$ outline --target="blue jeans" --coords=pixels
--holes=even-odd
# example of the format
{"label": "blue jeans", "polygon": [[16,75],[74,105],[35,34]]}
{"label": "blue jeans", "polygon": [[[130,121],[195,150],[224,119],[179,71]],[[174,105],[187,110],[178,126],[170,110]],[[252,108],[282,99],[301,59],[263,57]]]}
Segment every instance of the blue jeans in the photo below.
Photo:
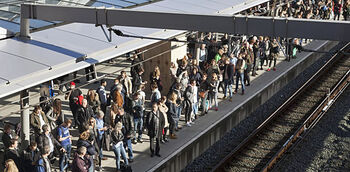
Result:
{"label": "blue jeans", "polygon": [[143,122],[143,117],[139,118],[134,118],[134,138],[136,141],[136,134],[138,131],[138,135],[137,139],[141,140],[142,138]]}
{"label": "blue jeans", "polygon": [[66,151],[67,157],[63,154],[61,156],[59,160],[59,164],[60,172],[63,172],[65,168],[69,167],[68,166],[68,163],[66,164],[65,165],[66,157],[68,162],[69,161],[71,150],[71,144],[67,144],[69,145],[62,146]]}
{"label": "blue jeans", "polygon": [[239,84],[239,81],[241,81],[242,88],[243,92],[245,90],[244,79],[244,73],[241,73],[237,72],[236,75],[236,86],[235,91],[237,92]]}
{"label": "blue jeans", "polygon": [[232,97],[232,84],[229,84],[230,81],[228,80],[224,80],[225,87],[224,92],[224,96],[226,97],[227,92],[227,88],[229,91],[229,95],[231,99]]}
{"label": "blue jeans", "polygon": [[98,145],[100,150],[99,153],[99,158],[101,158],[102,160],[103,156],[103,144],[102,146],[103,141],[102,138],[103,140],[103,135],[99,134],[98,135]]}
{"label": "blue jeans", "polygon": [[133,153],[131,141],[131,138],[127,139],[129,138],[125,138],[124,141],[125,147],[129,148],[128,149],[128,153],[129,159],[133,159]]}
{"label": "blue jeans", "polygon": [[175,127],[178,128],[178,124],[181,114],[182,110],[182,106],[181,105],[177,107],[176,108],[177,119],[173,118],[175,119]]}
{"label": "blue jeans", "polygon": [[128,165],[128,160],[126,154],[126,152],[123,146],[123,145],[122,141],[117,147],[117,144],[113,144],[113,150],[116,157],[116,166],[118,171],[120,168],[120,154],[124,160],[125,164]]}
{"label": "blue jeans", "polygon": [[194,103],[192,103],[192,107],[194,115],[197,115],[198,111],[198,102]]}

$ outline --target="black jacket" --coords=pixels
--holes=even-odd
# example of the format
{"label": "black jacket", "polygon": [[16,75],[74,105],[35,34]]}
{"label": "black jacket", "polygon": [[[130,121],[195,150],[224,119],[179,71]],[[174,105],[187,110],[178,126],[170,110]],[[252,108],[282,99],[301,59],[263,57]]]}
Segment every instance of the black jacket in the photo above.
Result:
{"label": "black jacket", "polygon": [[117,122],[121,122],[123,126],[122,132],[125,138],[132,138],[132,137],[134,133],[134,125],[133,118],[130,114],[125,112],[124,115],[117,115],[115,119],[115,125]]}
{"label": "black jacket", "polygon": [[78,110],[77,111],[77,118],[79,120],[75,122],[79,125],[77,126],[81,126],[85,123],[88,123],[89,118],[93,116],[94,115],[93,111],[89,105],[88,104],[86,108],[82,107],[84,106],[79,106]]}
{"label": "black jacket", "polygon": [[228,77],[228,81],[229,83],[227,84],[233,84],[233,80],[234,72],[235,68],[234,70],[234,65],[228,64],[227,63],[224,67],[223,77],[225,80],[225,77],[226,73]]}
{"label": "black jacket", "polygon": [[19,170],[20,172],[24,171],[22,169],[21,157],[17,149],[7,149],[5,152],[4,157],[4,161],[9,160],[7,159],[12,159],[15,163]]}
{"label": "black jacket", "polygon": [[[3,133],[2,138],[3,143],[6,150],[11,144],[11,138],[7,133]],[[11,134],[13,138],[13,136],[15,135]]]}
{"label": "black jacket", "polygon": [[164,121],[164,116],[160,114],[159,110],[155,113],[152,111],[148,113],[146,120],[147,127],[148,129],[148,136],[151,138],[158,137],[156,138],[161,138],[162,134],[162,132],[163,128],[162,128]]}
{"label": "black jacket", "polygon": [[[39,150],[42,150],[45,146],[49,146],[49,140],[45,134],[41,134],[37,139],[37,142]],[[54,144],[55,149],[59,149],[62,148],[61,144],[55,139],[51,133],[50,132],[49,136],[51,139],[53,146]]]}
{"label": "black jacket", "polygon": [[40,152],[38,148],[32,151],[29,147],[24,150],[23,151],[21,155],[22,157],[22,165],[24,169],[29,172],[34,172],[35,170],[35,165],[33,165],[33,163],[40,159]]}
{"label": "black jacket", "polygon": [[122,132],[118,132],[115,130],[113,130],[111,134],[113,144],[117,144],[118,142],[123,141],[124,137],[123,133]]}

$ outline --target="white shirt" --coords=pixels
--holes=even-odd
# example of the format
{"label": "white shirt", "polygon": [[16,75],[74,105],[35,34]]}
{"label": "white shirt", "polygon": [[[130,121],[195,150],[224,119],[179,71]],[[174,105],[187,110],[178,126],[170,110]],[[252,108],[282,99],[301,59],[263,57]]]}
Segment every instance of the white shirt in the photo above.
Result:
{"label": "white shirt", "polygon": [[197,86],[193,86],[193,100],[194,98],[193,102],[196,103],[197,103],[198,97],[198,87]]}
{"label": "white shirt", "polygon": [[45,123],[45,121],[43,119],[41,114],[39,114],[40,126],[40,130]]}
{"label": "white shirt", "polygon": [[49,142],[50,150],[50,153],[54,151],[54,146],[51,139],[48,135],[44,135],[48,138]]}

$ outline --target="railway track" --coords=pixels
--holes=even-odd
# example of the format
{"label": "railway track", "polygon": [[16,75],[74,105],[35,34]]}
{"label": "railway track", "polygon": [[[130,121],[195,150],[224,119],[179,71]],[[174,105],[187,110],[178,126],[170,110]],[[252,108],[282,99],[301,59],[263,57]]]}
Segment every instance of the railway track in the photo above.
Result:
{"label": "railway track", "polygon": [[[211,171],[267,171],[272,168],[275,163],[280,159],[290,146],[302,137],[302,136],[322,115],[349,84],[350,78],[350,57],[341,53],[337,53],[316,73],[300,88],[280,107],[256,129],[227,156],[217,165]],[[340,50],[343,51],[349,51],[350,45],[349,43]]]}

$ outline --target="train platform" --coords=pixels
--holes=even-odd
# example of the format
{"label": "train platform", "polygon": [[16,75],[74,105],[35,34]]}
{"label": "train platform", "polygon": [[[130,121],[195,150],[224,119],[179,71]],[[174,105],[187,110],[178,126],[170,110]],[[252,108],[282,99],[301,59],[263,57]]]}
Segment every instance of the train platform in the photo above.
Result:
{"label": "train platform", "polygon": [[[150,171],[179,171],[185,167],[188,163],[205,151],[205,149],[216,142],[224,133],[232,128],[245,118],[260,105],[296,76],[318,58],[315,53],[302,52],[298,54],[298,58],[293,59],[289,62],[285,61],[285,57],[281,54],[277,61],[276,71],[266,71],[267,67],[265,65],[263,70],[257,70],[258,75],[251,78],[251,85],[246,87],[245,95],[241,95],[241,90],[233,96],[232,102],[222,99],[223,94],[219,94],[219,111],[210,111],[207,115],[199,117],[191,127],[186,127],[182,119],[180,124],[184,127],[177,132],[178,139],[173,139],[160,146],[160,153],[161,157],[150,157],[149,144],[149,139],[147,135],[143,134],[144,143],[133,144],[134,162],[130,164],[133,170],[137,172]],[[124,58],[118,58],[114,64],[110,63],[104,63],[97,65],[98,76],[119,70],[128,64]],[[18,103],[8,104],[20,99],[18,95],[13,95],[5,98],[0,101],[0,109],[1,115],[16,111],[20,108]],[[104,155],[109,159],[102,162],[104,171],[115,171],[116,168],[114,151],[103,151]],[[309,49],[326,51],[331,48],[334,43],[325,41],[313,41],[305,47]],[[63,96],[58,96],[63,102],[63,109],[66,116],[72,117],[68,104]],[[30,95],[37,95],[37,97],[31,96],[30,103],[35,103],[39,101],[38,88],[34,88],[30,90]],[[13,123],[19,122],[20,118],[18,113],[4,119]],[[81,89],[85,95],[89,89],[96,89],[99,84],[91,84]],[[73,147],[79,137],[76,129],[71,129],[71,133],[74,137]],[[112,84],[112,78],[109,78],[107,88]]]}

